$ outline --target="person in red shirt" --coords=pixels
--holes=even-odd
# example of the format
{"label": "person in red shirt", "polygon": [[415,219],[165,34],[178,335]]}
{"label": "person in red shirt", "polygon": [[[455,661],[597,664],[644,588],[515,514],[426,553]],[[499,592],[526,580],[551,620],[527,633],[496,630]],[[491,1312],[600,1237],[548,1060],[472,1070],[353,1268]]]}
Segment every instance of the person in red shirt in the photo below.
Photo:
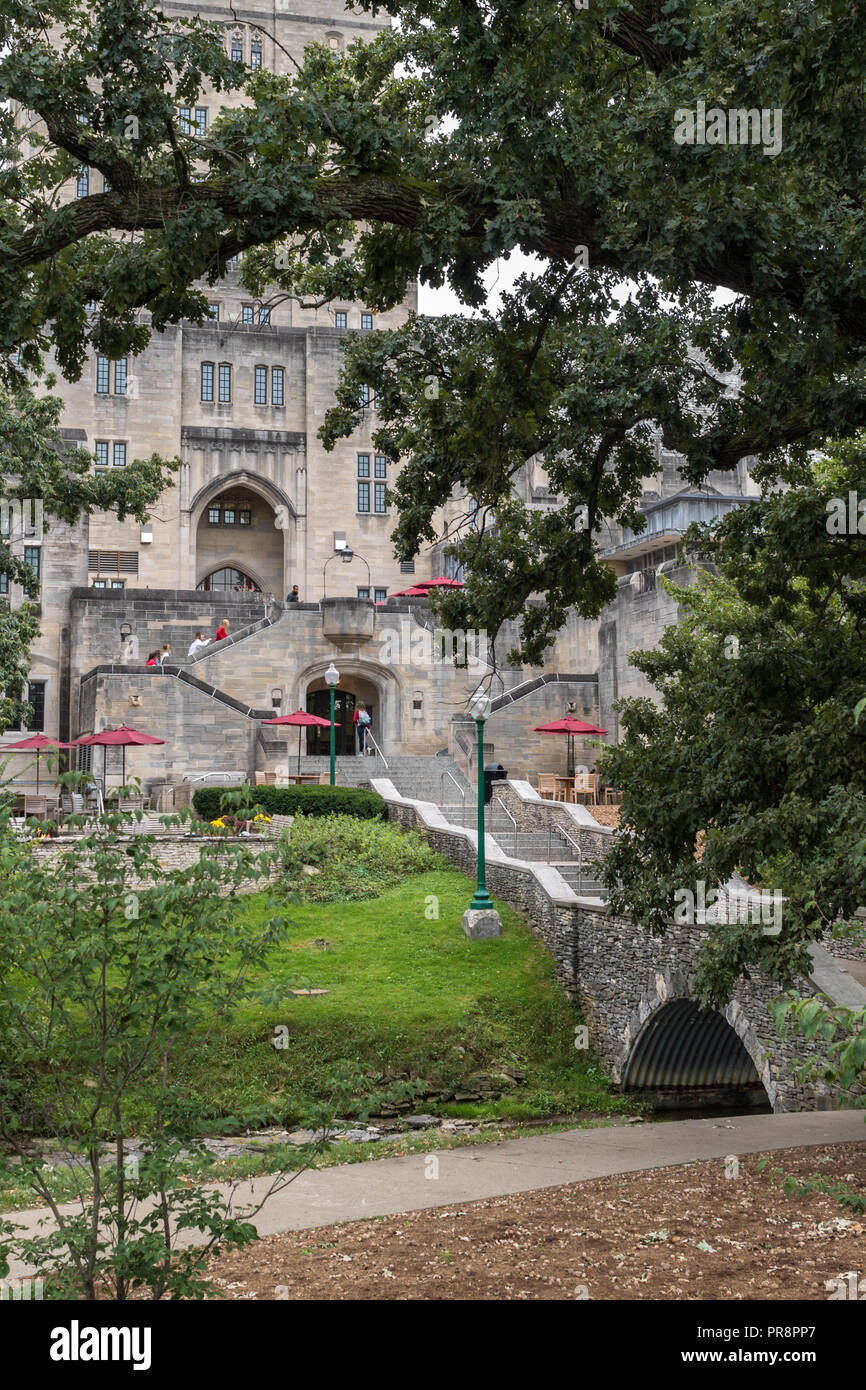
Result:
{"label": "person in red shirt", "polygon": [[221,623],[216,632],[215,641],[220,641],[226,638],[228,634],[229,623],[227,619]]}
{"label": "person in red shirt", "polygon": [[146,662],[146,666],[156,666],[160,664],[158,652],[152,652],[149,656]]}

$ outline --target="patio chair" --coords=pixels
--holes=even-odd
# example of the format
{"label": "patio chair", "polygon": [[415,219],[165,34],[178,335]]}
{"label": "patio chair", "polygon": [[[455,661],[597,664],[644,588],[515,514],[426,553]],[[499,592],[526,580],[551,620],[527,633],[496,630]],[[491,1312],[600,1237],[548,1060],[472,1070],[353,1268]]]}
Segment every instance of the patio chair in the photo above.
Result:
{"label": "patio chair", "polygon": [[556,799],[556,779],[554,774],[537,774],[537,792],[542,799]]}
{"label": "patio chair", "polygon": [[24,799],[24,816],[37,816],[42,819],[46,819],[48,812],[48,802],[46,797],[25,794]]}
{"label": "patio chair", "polygon": [[255,786],[261,786],[266,785],[266,774],[262,771],[255,771]]}
{"label": "patio chair", "polygon": [[[319,774],[319,785],[330,785],[330,771],[324,771]],[[338,784],[339,780],[337,773],[335,771],[335,784]]]}

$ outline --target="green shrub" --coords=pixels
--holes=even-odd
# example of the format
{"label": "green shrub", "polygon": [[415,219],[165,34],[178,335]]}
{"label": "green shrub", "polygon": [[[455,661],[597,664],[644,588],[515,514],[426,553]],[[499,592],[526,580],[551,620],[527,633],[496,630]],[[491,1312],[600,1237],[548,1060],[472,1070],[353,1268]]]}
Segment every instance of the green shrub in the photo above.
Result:
{"label": "green shrub", "polygon": [[[385,820],[387,816],[387,805],[378,793],[363,789],[325,785],[302,785],[288,787],[266,786],[249,788],[252,803],[261,806],[265,814],[290,815],[302,814],[307,817],[321,817],[336,814],[361,820]],[[212,821],[221,815],[223,798],[232,793],[237,794],[238,788],[209,787],[197,789],[193,797],[193,807],[204,820]]]}
{"label": "green shrub", "polygon": [[[278,889],[285,894],[316,902],[350,901],[374,897],[410,875],[444,867],[444,860],[417,834],[387,823],[363,822],[352,816],[338,814],[316,819],[299,814],[284,845],[283,870]],[[316,875],[302,875],[303,865],[319,869]]]}

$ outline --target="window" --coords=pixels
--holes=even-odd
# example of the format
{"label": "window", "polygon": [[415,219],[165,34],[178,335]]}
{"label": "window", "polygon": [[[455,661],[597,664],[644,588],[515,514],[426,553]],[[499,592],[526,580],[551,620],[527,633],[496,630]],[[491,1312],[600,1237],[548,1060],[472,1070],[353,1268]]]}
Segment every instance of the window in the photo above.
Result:
{"label": "window", "polygon": [[203,362],[201,365],[201,400],[204,402],[212,402],[214,399],[214,364],[209,362]]}
{"label": "window", "polygon": [[360,386],[359,395],[359,406],[362,410],[370,407],[371,398],[369,385],[365,384]]}
{"label": "window", "polygon": [[237,254],[226,258],[225,263],[225,267],[226,271],[235,271],[238,267],[239,258]]}
{"label": "window", "polygon": [[77,198],[83,198],[88,196],[89,190],[89,170],[85,168],[81,168],[78,173],[77,177],[76,192]]}
{"label": "window", "polygon": [[195,131],[199,136],[203,136],[206,132],[207,126],[207,108],[195,107]]}
{"label": "window", "polygon": [[228,526],[236,524],[236,511],[233,505],[223,506],[223,524]]}
{"label": "window", "polygon": [[357,473],[359,478],[370,478],[370,456],[366,453],[359,453],[357,456]]}
{"label": "window", "polygon": [[368,482],[363,482],[359,481],[357,485],[357,508],[358,512],[367,513],[370,511],[370,486]]}
{"label": "window", "polygon": [[103,191],[106,195],[111,192],[111,186],[108,179],[103,175]]}
{"label": "window", "polygon": [[399,568],[401,574],[415,574],[415,564],[414,560],[409,560],[407,561],[400,561]]}
{"label": "window", "polygon": [[219,369],[219,403],[231,403],[231,366],[227,364],[220,364]]}
{"label": "window", "polygon": [[274,367],[272,370],[272,406],[284,406],[284,369],[280,367]]}
{"label": "window", "polygon": [[386,484],[381,482],[374,483],[374,512],[381,514],[387,512],[386,501]]}
{"label": "window", "polygon": [[271,310],[269,306],[261,306],[258,311],[258,322],[260,326],[269,326],[271,321]]}
{"label": "window", "polygon": [[0,573],[0,595],[8,595],[9,589],[9,581],[7,573]]}
{"label": "window", "polygon": [[373,327],[373,317],[372,313],[366,312],[361,312],[361,331],[370,331]]}
{"label": "window", "polygon": [[219,303],[210,303],[208,306],[208,318],[210,321],[219,322],[220,318],[220,307]]}
{"label": "window", "polygon": [[231,59],[235,62],[243,62],[244,56],[243,41],[241,37],[233,36],[231,40]]}
{"label": "window", "polygon": [[344,311],[337,311],[335,314],[335,327],[339,330],[345,330],[347,327],[347,313]]}
{"label": "window", "polygon": [[127,387],[127,358],[116,360],[115,367],[115,376],[114,395],[126,395]]}
{"label": "window", "polygon": [[125,442],[115,442],[113,446],[113,466],[118,467],[122,467],[126,466],[127,458],[127,446]]}
{"label": "window", "polygon": [[97,471],[104,471],[108,465],[108,452],[109,448],[108,441],[95,441],[95,449],[96,467]]}
{"label": "window", "polygon": [[107,584],[105,580],[95,579],[93,582],[92,587],[95,589],[103,590],[107,588]]}
{"label": "window", "polygon": [[251,509],[248,507],[242,507],[238,509],[238,524],[242,526],[251,526]]}
{"label": "window", "polygon": [[178,110],[179,129],[182,134],[191,134],[191,108],[188,106],[180,106]]}
{"label": "window", "polygon": [[242,307],[242,323],[247,324],[253,324],[254,320],[254,310],[252,304],[244,304]]}
{"label": "window", "polygon": [[25,547],[23,556],[25,563],[29,565],[35,572],[37,580],[41,582],[41,547]]}
{"label": "window", "polygon": [[374,476],[379,479],[387,479],[387,457],[380,455],[376,455],[375,460],[375,467]]}
{"label": "window", "polygon": [[387,595],[388,593],[387,588],[374,588],[374,601],[378,603],[383,602],[387,599]]}
{"label": "window", "polygon": [[208,524],[213,525],[219,525],[221,520],[221,510],[218,506],[209,508],[207,513],[208,519]]}
{"label": "window", "polygon": [[254,378],[254,403],[257,405],[267,405],[268,398],[267,395],[268,371],[267,367],[263,366],[256,366]]}
{"label": "window", "polygon": [[108,394],[110,383],[110,365],[108,357],[98,355],[96,361],[96,392],[99,394]]}
{"label": "window", "polygon": [[123,590],[125,587],[125,581],[121,580],[112,580],[110,586],[112,590]]}
{"label": "window", "polygon": [[27,700],[33,711],[27,726],[28,730],[40,731],[44,728],[45,718],[45,681],[32,681],[28,683]]}
{"label": "window", "polygon": [[370,596],[370,591],[369,587],[357,587],[357,598],[362,599],[369,600]]}
{"label": "window", "polygon": [[262,43],[259,41],[253,41],[251,45],[251,61],[250,65],[252,69],[257,70],[262,67]]}

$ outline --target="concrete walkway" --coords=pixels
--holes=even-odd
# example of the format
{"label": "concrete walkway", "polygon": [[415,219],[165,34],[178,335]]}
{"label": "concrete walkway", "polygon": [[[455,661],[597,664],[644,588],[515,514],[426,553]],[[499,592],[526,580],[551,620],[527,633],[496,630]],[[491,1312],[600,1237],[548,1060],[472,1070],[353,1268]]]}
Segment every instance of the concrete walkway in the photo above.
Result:
{"label": "concrete walkway", "polygon": [[[455,1204],[623,1173],[782,1148],[866,1140],[866,1113],[862,1109],[663,1122],[571,1131],[428,1153],[419,1153],[301,1173],[284,1191],[272,1196],[253,1223],[262,1235]],[[238,1183],[233,1203],[236,1210],[263,1198],[269,1179]],[[44,1210],[9,1214],[9,1218],[35,1234]],[[10,1274],[16,1278],[29,1272],[23,1265],[13,1266]],[[198,1243],[198,1232],[187,1233],[192,1243]]]}

